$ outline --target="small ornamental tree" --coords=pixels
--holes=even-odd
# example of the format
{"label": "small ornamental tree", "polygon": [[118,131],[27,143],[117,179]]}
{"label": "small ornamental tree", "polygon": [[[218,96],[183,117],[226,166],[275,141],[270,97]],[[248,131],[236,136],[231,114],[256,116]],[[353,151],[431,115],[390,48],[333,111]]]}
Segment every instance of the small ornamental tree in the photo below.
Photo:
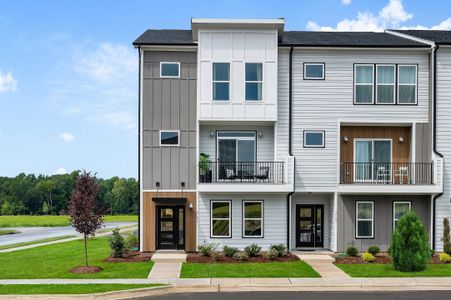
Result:
{"label": "small ornamental tree", "polygon": [[414,211],[410,211],[403,215],[399,220],[397,224],[396,229],[393,234],[390,247],[390,252],[394,269],[404,272],[412,272],[424,270],[431,255],[431,250],[429,246],[427,233],[420,219]]}
{"label": "small ornamental tree", "polygon": [[94,236],[96,230],[102,227],[103,222],[104,210],[97,204],[97,195],[100,189],[96,181],[95,176],[91,176],[91,173],[85,171],[77,176],[75,187],[69,205],[69,213],[71,225],[75,228],[76,231],[84,235],[85,255],[85,265],[88,266],[87,241],[89,235]]}
{"label": "small ornamental tree", "polygon": [[450,232],[449,218],[444,218],[443,223],[443,251],[449,255],[451,255],[451,251]]}

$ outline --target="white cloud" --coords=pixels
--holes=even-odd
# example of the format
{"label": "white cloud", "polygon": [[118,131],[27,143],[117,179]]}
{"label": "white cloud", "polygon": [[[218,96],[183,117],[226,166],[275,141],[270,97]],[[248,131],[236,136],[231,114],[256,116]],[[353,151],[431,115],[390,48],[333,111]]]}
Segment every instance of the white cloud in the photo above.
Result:
{"label": "white cloud", "polygon": [[11,72],[5,73],[3,73],[0,69],[0,93],[9,92],[15,92],[17,89],[17,81],[13,76]]}
{"label": "white cloud", "polygon": [[390,0],[388,4],[379,12],[379,16],[386,24],[397,25],[401,22],[404,22],[413,18],[413,14],[409,13],[405,11],[402,2],[402,0]]}
{"label": "white cloud", "polygon": [[67,172],[65,168],[64,167],[60,167],[53,172],[54,175],[58,175],[67,174]]}
{"label": "white cloud", "polygon": [[451,30],[451,17],[450,17],[445,20],[441,22],[437,25],[430,27],[431,28],[422,25],[412,26],[404,26],[400,28],[402,29],[413,29],[424,30],[428,29],[437,30]]}
{"label": "white cloud", "polygon": [[70,116],[79,116],[90,122],[101,125],[124,129],[135,129],[137,125],[137,117],[138,63],[137,54],[133,48],[118,44],[104,43],[93,45],[85,42],[74,49],[70,63],[63,66],[65,74],[59,74],[62,79],[52,81],[53,90],[52,99],[64,114]]}
{"label": "white cloud", "polygon": [[340,2],[344,5],[350,5],[351,4],[351,0],[343,0]]}
{"label": "white cloud", "polygon": [[59,135],[59,136],[65,143],[69,143],[75,140],[75,136],[73,134],[66,132],[64,132]]}

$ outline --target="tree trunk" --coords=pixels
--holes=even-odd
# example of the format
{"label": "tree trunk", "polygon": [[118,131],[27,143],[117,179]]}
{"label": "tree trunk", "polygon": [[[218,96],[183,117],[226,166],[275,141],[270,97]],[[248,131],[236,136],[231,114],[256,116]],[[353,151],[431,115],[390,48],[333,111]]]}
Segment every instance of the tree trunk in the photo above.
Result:
{"label": "tree trunk", "polygon": [[84,238],[85,250],[85,266],[88,266],[88,261],[87,246],[87,236],[88,235],[84,234]]}

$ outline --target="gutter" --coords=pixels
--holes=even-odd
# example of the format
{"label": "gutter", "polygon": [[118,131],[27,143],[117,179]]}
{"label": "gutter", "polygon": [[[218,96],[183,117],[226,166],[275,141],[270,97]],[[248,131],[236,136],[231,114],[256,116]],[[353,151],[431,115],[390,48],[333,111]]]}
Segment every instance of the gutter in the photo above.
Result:
{"label": "gutter", "polygon": [[138,47],[139,64],[138,73],[138,128],[138,177],[137,181],[138,191],[138,208],[139,212],[138,217],[138,242],[140,245],[140,249],[142,249],[141,244],[141,234],[141,219],[140,221],[141,215],[141,196],[142,198],[141,191],[141,148],[141,112],[141,48],[139,45]]}
{"label": "gutter", "polygon": [[[289,115],[288,138],[288,148],[289,156],[293,156],[292,151],[292,100],[293,102],[292,96],[293,92],[292,91],[292,87],[293,67],[292,63],[293,53],[294,48],[290,46],[289,63]],[[293,174],[293,191],[287,194],[287,248],[290,249],[290,228],[291,198],[294,193],[295,181],[295,174]]]}

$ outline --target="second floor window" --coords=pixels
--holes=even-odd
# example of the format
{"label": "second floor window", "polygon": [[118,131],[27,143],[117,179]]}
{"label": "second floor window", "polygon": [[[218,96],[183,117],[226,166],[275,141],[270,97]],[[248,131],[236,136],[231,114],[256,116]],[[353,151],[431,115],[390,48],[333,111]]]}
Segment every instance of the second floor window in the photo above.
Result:
{"label": "second floor window", "polygon": [[218,101],[226,101],[230,100],[230,63],[213,63],[213,76],[212,80],[213,84],[213,95],[212,99]]}
{"label": "second floor window", "polygon": [[263,68],[262,63],[245,63],[245,100],[252,101],[257,101],[262,100],[262,96]]}
{"label": "second floor window", "polygon": [[355,65],[355,88],[354,95],[356,104],[372,104],[374,100],[373,89],[374,80],[373,75],[374,77],[373,65]]}
{"label": "second floor window", "polygon": [[376,70],[376,104],[395,104],[395,65],[377,65]]}
{"label": "second floor window", "polygon": [[417,90],[417,65],[398,65],[398,104],[415,104],[417,96],[416,94]]}
{"label": "second floor window", "polygon": [[180,76],[180,63],[176,62],[161,62],[160,65],[160,77],[165,78],[179,78]]}

